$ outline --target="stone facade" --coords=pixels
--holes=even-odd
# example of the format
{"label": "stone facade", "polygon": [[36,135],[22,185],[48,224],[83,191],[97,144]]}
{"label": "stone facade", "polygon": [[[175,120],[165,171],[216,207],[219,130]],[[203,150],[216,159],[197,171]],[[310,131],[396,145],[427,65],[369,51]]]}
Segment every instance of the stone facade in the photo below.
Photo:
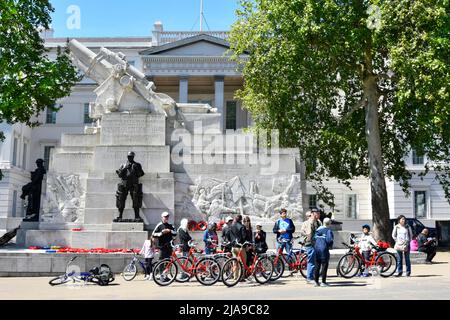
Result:
{"label": "stone facade", "polygon": [[[216,178],[218,186],[239,177],[247,193],[255,187],[255,177],[259,179],[257,186],[262,196],[270,198],[281,194],[293,177],[299,174],[298,158],[284,155],[285,161],[280,167],[287,170],[276,179],[261,176],[260,172],[252,165],[238,164],[237,158],[242,159],[243,153],[236,154],[235,164],[187,164],[181,165],[167,160],[176,144],[171,139],[176,123],[181,121],[185,129],[193,134],[196,121],[201,121],[204,129],[215,129],[223,133],[227,130],[235,130],[236,135],[243,135],[241,129],[252,125],[251,117],[234,97],[236,90],[242,88],[243,80],[235,65],[224,55],[228,49],[227,32],[167,32],[157,23],[151,37],[109,38],[85,38],[79,40],[96,54],[104,47],[110,48],[111,57],[105,60],[110,62],[115,53],[122,52],[127,62],[156,86],[156,90],[173,98],[184,119],[168,119],[165,123],[153,121],[158,126],[165,125],[165,133],[157,136],[151,127],[144,124],[152,122],[153,114],[148,114],[144,117],[133,115],[111,115],[111,129],[96,132],[96,112],[95,104],[102,102],[102,97],[97,102],[98,92],[94,79],[86,77],[74,88],[72,95],[57,102],[63,108],[56,114],[43,113],[34,119],[43,125],[32,130],[23,124],[8,125],[0,123],[0,129],[6,133],[6,140],[0,143],[0,166],[5,176],[0,183],[0,234],[18,225],[24,212],[23,203],[19,197],[21,187],[29,181],[29,174],[37,158],[44,158],[50,161],[50,168],[59,174],[54,176],[48,175],[50,181],[60,181],[59,189],[47,191],[44,185],[43,208],[46,219],[56,219],[76,228],[78,221],[101,225],[115,215],[115,207],[98,208],[97,197],[104,193],[109,195],[102,202],[108,202],[112,199],[116,182],[113,172],[124,157],[122,153],[128,150],[128,144],[135,144],[134,148],[148,173],[144,178],[149,193],[145,195],[144,202],[157,203],[159,207],[143,208],[144,216],[152,217],[165,208],[197,216],[198,212],[190,206],[200,182]],[[406,198],[397,183],[387,180],[391,217],[403,214],[410,217],[417,216],[427,224],[432,224],[436,220],[449,220],[450,207],[439,185],[430,174],[422,180],[415,176],[412,181],[412,197]],[[370,187],[366,177],[353,180],[353,190],[348,189],[336,181],[328,181],[327,185],[336,196],[335,217],[342,221],[371,220]],[[124,118],[137,117],[145,129],[130,139],[115,134],[114,128],[129,120],[119,120],[113,117]],[[72,195],[56,196],[68,187],[63,182],[71,179],[75,171],[79,171],[80,190],[90,193],[94,190],[102,190],[92,196],[78,197]],[[302,208],[316,203],[314,197],[315,192],[311,185],[303,182],[301,196]],[[65,46],[66,39],[53,38],[52,34],[45,34],[45,41],[50,56],[55,57],[57,45]],[[420,172],[426,159],[418,159],[412,154],[405,160],[411,171]],[[175,189],[173,199],[167,196],[167,188]],[[52,215],[56,207],[61,208],[61,216],[57,217]],[[246,154],[243,158],[257,155],[255,151]],[[140,145],[151,138],[150,146]],[[161,162],[152,157],[167,157]],[[127,210],[124,217],[132,216],[132,212]],[[192,152],[193,159],[198,159],[199,155]],[[421,197],[426,199],[420,203],[416,201]],[[133,135],[131,126],[127,134]],[[210,112],[211,106],[218,112]],[[122,79],[125,85],[129,79]]]}

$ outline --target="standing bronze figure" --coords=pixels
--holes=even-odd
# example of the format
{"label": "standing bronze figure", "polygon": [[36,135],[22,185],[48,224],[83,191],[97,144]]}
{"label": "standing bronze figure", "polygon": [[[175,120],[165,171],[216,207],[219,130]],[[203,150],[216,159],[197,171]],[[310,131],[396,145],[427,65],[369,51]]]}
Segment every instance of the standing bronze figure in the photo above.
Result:
{"label": "standing bronze figure", "polygon": [[128,159],[127,163],[121,165],[121,166],[116,172],[122,181],[118,184],[118,188],[116,194],[116,205],[119,211],[119,217],[113,220],[116,222],[124,222],[123,217],[123,213],[128,193],[131,195],[135,217],[134,222],[143,222],[143,221],[139,214],[140,209],[142,206],[143,196],[142,185],[139,180],[144,174],[141,164],[134,161],[135,153],[130,151],[128,154]]}
{"label": "standing bronze figure", "polygon": [[26,216],[22,221],[39,221],[39,217],[41,198],[42,186],[42,182],[46,173],[44,166],[44,160],[40,159],[36,160],[37,169],[31,173],[31,182],[22,187],[22,194],[19,198],[24,199],[28,196],[28,203],[27,207]]}

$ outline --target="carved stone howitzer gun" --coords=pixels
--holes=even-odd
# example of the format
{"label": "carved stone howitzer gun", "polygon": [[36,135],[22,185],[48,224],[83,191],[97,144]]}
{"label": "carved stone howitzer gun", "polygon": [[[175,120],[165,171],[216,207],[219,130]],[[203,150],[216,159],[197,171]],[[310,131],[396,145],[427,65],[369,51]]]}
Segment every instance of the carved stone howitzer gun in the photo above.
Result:
{"label": "carved stone howitzer gun", "polygon": [[115,53],[103,47],[98,54],[96,54],[76,40],[74,39],[69,42],[68,46],[72,54],[73,63],[88,77],[95,81],[99,85],[94,91],[97,95],[96,101],[90,105],[90,117],[96,119],[100,119],[103,114],[113,112],[147,112],[159,114],[164,114],[169,117],[176,117],[176,104],[174,100],[165,94],[154,92],[155,88],[154,83],[147,80],[145,75],[126,61],[126,56],[122,53]]}

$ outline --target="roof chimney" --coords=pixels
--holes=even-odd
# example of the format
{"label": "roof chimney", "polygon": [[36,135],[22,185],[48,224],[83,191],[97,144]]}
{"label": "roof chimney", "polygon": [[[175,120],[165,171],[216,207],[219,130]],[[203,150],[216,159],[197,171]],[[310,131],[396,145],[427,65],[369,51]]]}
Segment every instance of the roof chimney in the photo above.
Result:
{"label": "roof chimney", "polygon": [[163,31],[163,25],[161,21],[156,21],[154,24],[154,29],[152,32],[152,46],[158,46],[160,43],[161,38],[161,34]]}

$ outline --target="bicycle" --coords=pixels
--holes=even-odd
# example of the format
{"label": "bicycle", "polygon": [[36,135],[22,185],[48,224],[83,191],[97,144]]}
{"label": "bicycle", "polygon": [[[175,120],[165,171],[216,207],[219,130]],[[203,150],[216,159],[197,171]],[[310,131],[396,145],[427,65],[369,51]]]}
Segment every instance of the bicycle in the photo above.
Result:
{"label": "bicycle", "polygon": [[[146,270],[146,262],[140,258],[138,253],[132,249],[133,250],[131,250],[134,255],[130,263],[125,266],[122,273],[122,276],[125,281],[132,281],[137,276],[138,270],[137,265],[139,265],[144,272],[145,274]],[[152,267],[153,266],[157,263],[155,262],[156,263],[152,263]]]}
{"label": "bicycle", "polygon": [[[274,267],[272,276],[270,280],[274,281],[282,277],[288,277],[293,275],[294,273],[299,272],[302,276],[306,278],[307,256],[305,250],[302,248],[295,248],[291,247],[290,251],[287,253],[283,253],[283,249],[282,246],[279,246],[276,253],[270,254]],[[299,237],[295,237],[290,240],[282,239],[281,243],[289,242],[293,245],[295,239]],[[286,269],[290,272],[285,275]]]}
{"label": "bicycle", "polygon": [[[194,255],[199,251],[195,248],[196,244],[190,240],[189,243],[190,249],[187,257],[178,257],[176,251],[180,249],[181,245],[174,245],[172,240],[171,245],[174,249],[170,258],[164,259],[155,264],[153,272],[153,278],[156,283],[161,286],[165,286],[169,285],[175,281],[182,282],[188,281],[194,276],[202,285],[209,286],[215,284],[219,279],[221,269],[217,261],[210,256],[205,256],[198,258]],[[177,277],[179,273],[179,269],[181,277]]]}
{"label": "bicycle", "polygon": [[84,284],[91,282],[97,284],[101,286],[105,286],[114,281],[114,276],[109,268],[106,264],[102,264],[99,268],[95,267],[88,272],[78,272],[74,269],[70,270],[70,266],[75,259],[77,259],[77,256],[73,256],[68,262],[66,266],[66,270],[65,274],[54,278],[49,281],[49,284],[52,286],[60,285],[72,281],[73,283],[78,282],[84,282]]}
{"label": "bicycle", "polygon": [[243,256],[243,251],[246,245],[253,245],[253,243],[247,241],[242,244],[236,243],[234,244],[240,248],[237,257],[234,257],[227,260],[224,265],[221,273],[221,277],[224,284],[229,287],[235,286],[241,279],[247,278],[253,275],[255,279],[258,283],[263,284],[269,281],[273,272],[273,265],[272,261],[267,254],[253,255],[252,263],[248,266]]}
{"label": "bicycle", "polygon": [[[337,274],[347,279],[354,277],[359,273],[362,274],[366,268],[368,269],[377,268],[380,276],[386,278],[392,276],[395,272],[397,261],[395,255],[390,252],[385,251],[385,248],[377,248],[373,249],[370,259],[367,261],[361,253],[357,244],[347,244],[343,242],[342,244],[350,250],[340,258],[337,267]],[[351,239],[351,243],[353,243],[354,239]]]}

